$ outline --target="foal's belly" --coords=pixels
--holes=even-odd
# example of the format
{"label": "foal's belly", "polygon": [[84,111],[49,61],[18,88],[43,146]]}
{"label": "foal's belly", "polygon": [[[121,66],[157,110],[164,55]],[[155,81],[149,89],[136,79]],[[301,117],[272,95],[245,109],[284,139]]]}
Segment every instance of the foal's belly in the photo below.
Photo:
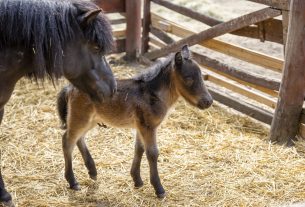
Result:
{"label": "foal's belly", "polygon": [[134,119],[133,114],[126,114],[108,113],[97,113],[94,119],[97,123],[106,124],[104,125],[120,128],[134,128]]}

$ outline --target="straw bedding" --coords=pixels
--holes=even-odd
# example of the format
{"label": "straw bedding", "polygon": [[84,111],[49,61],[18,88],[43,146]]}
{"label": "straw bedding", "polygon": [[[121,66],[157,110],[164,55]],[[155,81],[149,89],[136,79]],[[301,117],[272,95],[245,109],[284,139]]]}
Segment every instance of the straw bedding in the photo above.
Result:
{"label": "straw bedding", "polygon": [[[4,120],[0,130],[1,163],[5,181],[17,206],[161,206],[281,206],[305,200],[305,141],[299,141],[294,148],[286,148],[269,144],[267,137],[268,128],[247,118],[232,112],[216,103],[209,110],[201,111],[190,106],[181,100],[168,118],[162,125],[158,132],[158,141],[160,150],[159,165],[160,176],[167,193],[167,197],[160,201],[155,197],[153,187],[149,184],[148,163],[143,158],[142,175],[145,185],[139,190],[134,189],[132,180],[129,174],[133,154],[134,132],[128,129],[101,128],[97,127],[88,134],[88,145],[98,168],[98,178],[96,182],[90,180],[78,150],[75,150],[74,169],[82,188],[78,193],[69,190],[63,176],[63,159],[61,147],[61,136],[64,132],[59,129],[59,123],[55,108],[56,95],[65,81],[60,82],[56,88],[47,83],[40,87],[26,80],[21,80],[18,84],[12,98],[7,106]],[[134,66],[117,65],[113,68],[117,75],[125,77],[132,74],[131,70]]]}

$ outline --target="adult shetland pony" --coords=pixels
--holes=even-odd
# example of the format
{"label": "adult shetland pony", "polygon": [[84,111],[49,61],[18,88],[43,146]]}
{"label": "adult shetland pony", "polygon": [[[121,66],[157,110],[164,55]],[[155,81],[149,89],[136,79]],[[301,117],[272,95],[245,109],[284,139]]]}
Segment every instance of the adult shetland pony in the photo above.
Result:
{"label": "adult shetland pony", "polygon": [[[100,102],[112,96],[116,89],[116,83],[111,70],[104,56],[108,52],[113,48],[113,40],[111,28],[109,22],[100,9],[94,4],[88,1],[74,0],[0,0],[0,124],[2,120],[4,112],[4,107],[10,98],[16,83],[20,78],[26,76],[37,81],[48,78],[54,81],[63,75],[66,78],[76,87],[81,91],[89,95],[92,101]],[[6,190],[0,173],[0,201],[12,203],[10,194]]]}

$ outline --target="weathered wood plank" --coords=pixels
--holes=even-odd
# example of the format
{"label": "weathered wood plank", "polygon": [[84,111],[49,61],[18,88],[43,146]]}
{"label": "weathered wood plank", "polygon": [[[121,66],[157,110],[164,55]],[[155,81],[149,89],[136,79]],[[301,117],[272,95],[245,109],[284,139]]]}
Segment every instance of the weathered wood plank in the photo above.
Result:
{"label": "weathered wood plank", "polygon": [[[222,23],[224,22],[192,10],[182,6],[177,5],[169,1],[165,0],[153,0],[153,2],[172,10],[183,15],[191,18],[201,22],[210,26],[214,26],[218,24]],[[278,43],[283,44],[282,24],[280,20],[279,20],[272,19],[265,22],[264,23],[266,26],[264,31],[265,35],[265,40]],[[251,38],[260,39],[258,26],[247,26],[243,28],[236,31],[231,32],[231,34],[248,37]]]}
{"label": "weathered wood plank", "polygon": [[193,52],[193,56],[196,61],[203,66],[213,70],[214,72],[218,71],[218,72],[222,73],[222,75],[226,74],[232,77],[237,81],[236,79],[246,82],[245,84],[264,92],[277,97],[278,94],[274,90],[278,90],[280,86],[280,82],[272,78],[259,75],[255,75],[237,69],[237,68],[224,64],[219,61],[198,53],[197,52]]}
{"label": "weathered wood plank", "polygon": [[247,0],[250,1],[263,4],[276,8],[283,10],[289,10],[289,5],[291,0]]}
{"label": "weathered wood plank", "polygon": [[282,17],[283,21],[282,19],[283,31],[283,38],[284,52],[285,54],[286,46],[288,32],[289,22],[289,11],[283,11],[282,13]]}
{"label": "weathered wood plank", "polygon": [[116,29],[112,31],[113,36],[116,38],[121,38],[126,37],[126,30],[124,29]]}
{"label": "weathered wood plank", "polygon": [[153,59],[163,56],[169,53],[177,50],[183,46],[183,45],[187,44],[191,46],[205,40],[208,40],[226,33],[234,31],[244,27],[248,25],[254,24],[261,21],[272,18],[281,14],[281,12],[277,10],[269,8],[266,8],[240,17],[239,17],[224,23],[220,24],[201,32],[197,34],[192,35],[186,38],[165,47],[159,50],[150,52],[145,54],[146,58]]}
{"label": "weathered wood plank", "polygon": [[305,9],[305,0],[292,0],[290,10],[291,13],[289,23],[288,37],[286,47],[285,63],[281,87],[280,88],[279,99],[271,127],[270,138],[272,142],[276,142],[282,144],[290,143],[295,137],[298,131],[299,124],[305,93],[305,72],[304,68],[305,62],[305,51],[304,47],[305,43],[305,35],[304,31],[305,25],[305,17],[304,13]]}
{"label": "weathered wood plank", "polygon": [[[217,51],[248,62],[254,64],[271,69],[278,72],[282,71],[284,61],[278,58],[272,57],[262,53],[258,52],[239,46],[214,39],[204,41],[199,43],[199,44],[210,49]],[[186,38],[196,33],[187,28],[179,25],[171,21],[167,20],[160,16],[152,12],[152,25],[156,28],[173,34],[179,37]]]}
{"label": "weathered wood plank", "polygon": [[126,11],[125,3],[125,0],[93,0],[94,3],[103,9],[105,13],[124,12]]}
{"label": "weathered wood plank", "polygon": [[214,100],[215,100],[227,106],[247,115],[257,120],[267,124],[271,124],[273,115],[271,112],[266,111],[251,104],[242,101],[232,97],[219,91],[214,89],[215,88],[208,87],[208,89],[212,96]]}
{"label": "weathered wood plank", "polygon": [[142,38],[142,49],[141,54],[143,54],[147,52],[149,48],[149,36],[151,21],[151,0],[144,0],[143,20]]}
{"label": "weathered wood plank", "polygon": [[117,39],[115,43],[115,48],[112,53],[121,53],[125,52],[126,39],[125,38],[123,39]]}
{"label": "weathered wood plank", "polygon": [[231,80],[227,80],[222,77],[221,76],[209,71],[205,70],[204,72],[208,75],[208,81],[210,81],[220,86],[225,87],[225,88],[249,98],[272,108],[275,108],[276,106],[276,100],[272,98],[270,98],[263,94],[253,90],[243,85],[237,83]]}
{"label": "weathered wood plank", "polygon": [[134,61],[139,57],[141,48],[141,31],[142,27],[141,12],[141,0],[126,0],[126,17],[127,21],[126,36],[126,54],[125,59],[129,61]]}

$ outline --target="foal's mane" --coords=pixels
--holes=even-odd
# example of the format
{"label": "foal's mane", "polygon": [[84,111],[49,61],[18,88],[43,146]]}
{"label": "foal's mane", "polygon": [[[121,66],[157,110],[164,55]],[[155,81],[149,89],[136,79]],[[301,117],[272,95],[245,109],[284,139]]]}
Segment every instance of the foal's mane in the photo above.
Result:
{"label": "foal's mane", "polygon": [[145,70],[145,71],[134,78],[133,79],[137,81],[145,82],[149,82],[156,78],[159,75],[171,69],[172,67],[174,56],[174,54],[171,54],[163,58],[159,58],[154,64]]}
{"label": "foal's mane", "polygon": [[113,41],[111,27],[107,19],[104,14],[101,14],[83,31],[78,21],[78,16],[92,9],[97,9],[96,5],[90,1],[70,0],[0,0],[0,50],[12,47],[32,50],[34,54],[35,67],[32,75],[35,79],[44,78],[47,74],[51,79],[60,77],[62,74],[63,49],[67,43],[77,38],[84,38],[88,41],[96,43],[101,49],[100,53],[104,54],[111,50],[113,46]]}

